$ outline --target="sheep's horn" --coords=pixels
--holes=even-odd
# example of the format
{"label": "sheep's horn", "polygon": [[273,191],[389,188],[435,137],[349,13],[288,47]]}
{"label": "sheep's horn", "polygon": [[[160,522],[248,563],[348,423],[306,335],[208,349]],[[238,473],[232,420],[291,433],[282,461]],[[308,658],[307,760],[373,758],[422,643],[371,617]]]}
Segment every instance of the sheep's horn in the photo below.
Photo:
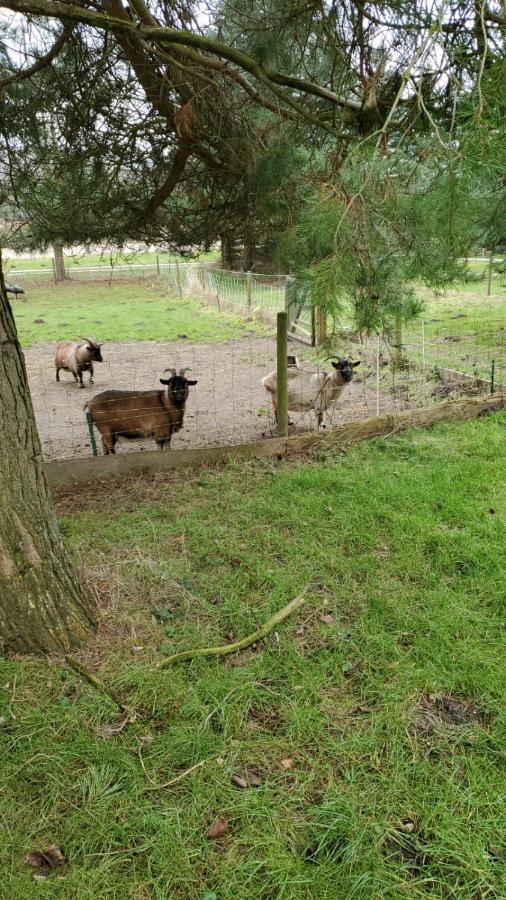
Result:
{"label": "sheep's horn", "polygon": [[169,372],[174,376],[176,376],[176,369],[174,368],[167,368],[164,370],[164,374],[165,372]]}
{"label": "sheep's horn", "polygon": [[180,377],[184,377],[186,372],[187,371],[191,371],[191,368],[187,367],[185,368],[181,368],[179,373]]}

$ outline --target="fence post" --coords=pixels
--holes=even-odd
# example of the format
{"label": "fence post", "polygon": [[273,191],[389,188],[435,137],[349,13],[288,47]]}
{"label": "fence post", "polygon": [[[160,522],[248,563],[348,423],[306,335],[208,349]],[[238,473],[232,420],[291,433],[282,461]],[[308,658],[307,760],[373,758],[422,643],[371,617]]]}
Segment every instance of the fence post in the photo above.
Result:
{"label": "fence post", "polygon": [[182,300],[182,294],[181,283],[179,265],[177,258],[176,259],[176,277],[179,296],[179,299]]}
{"label": "fence post", "polygon": [[491,372],[490,391],[492,395],[495,391],[495,359],[492,359],[491,364]]}
{"label": "fence post", "polygon": [[379,416],[380,406],[380,336],[378,331],[376,338],[376,415]]}
{"label": "fence post", "polygon": [[94,425],[92,416],[90,412],[86,410],[86,417],[92,450],[93,456],[97,456],[98,454],[95,436],[94,431]]}
{"label": "fence post", "polygon": [[492,276],[493,260],[493,251],[490,251],[489,254],[488,270],[487,283],[487,296],[491,295]]}
{"label": "fence post", "polygon": [[160,265],[159,256],[157,252],[156,256],[156,260],[157,272],[158,277],[160,277],[161,272],[160,271]]}
{"label": "fence post", "polygon": [[249,313],[251,313],[252,305],[253,285],[252,276],[252,272],[248,270],[247,275],[247,308]]}
{"label": "fence post", "polygon": [[327,336],[327,315],[325,310],[319,307],[317,311],[317,342],[318,346],[322,346],[326,342]]}
{"label": "fence post", "polygon": [[288,318],[287,313],[284,311],[277,314],[277,416],[278,434],[282,437],[286,437],[288,433],[288,407],[287,384],[287,322]]}

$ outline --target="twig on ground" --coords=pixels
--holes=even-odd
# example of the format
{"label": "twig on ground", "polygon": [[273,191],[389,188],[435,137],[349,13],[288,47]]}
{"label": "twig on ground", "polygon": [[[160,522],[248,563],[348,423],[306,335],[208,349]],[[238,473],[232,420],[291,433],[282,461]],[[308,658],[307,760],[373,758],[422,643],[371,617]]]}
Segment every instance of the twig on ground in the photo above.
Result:
{"label": "twig on ground", "polygon": [[93,686],[110,697],[117,705],[120,709],[128,715],[130,722],[134,721],[137,717],[135,713],[124,703],[117,693],[89,670],[77,660],[69,655],[65,655],[65,659],[67,664],[82,676]]}
{"label": "twig on ground", "polygon": [[187,769],[171,780],[162,784],[157,784],[153,782],[151,778],[147,775],[150,784],[143,789],[146,790],[161,790],[173,785],[197,769],[203,766],[208,760],[204,759]]}
{"label": "twig on ground", "polygon": [[157,664],[159,668],[166,668],[176,662],[191,659],[195,657],[204,657],[228,655],[239,651],[262,639],[293,612],[301,606],[305,600],[307,585],[302,592],[283,608],[276,613],[254,632],[238,641],[227,645],[208,648],[203,648],[184,651],[173,655]]}

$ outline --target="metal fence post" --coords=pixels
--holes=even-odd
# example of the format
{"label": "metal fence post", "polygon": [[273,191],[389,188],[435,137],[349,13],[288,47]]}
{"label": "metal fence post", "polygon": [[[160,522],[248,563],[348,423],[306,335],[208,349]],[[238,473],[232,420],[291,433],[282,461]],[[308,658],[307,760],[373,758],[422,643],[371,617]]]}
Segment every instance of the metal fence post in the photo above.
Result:
{"label": "metal fence post", "polygon": [[252,272],[248,270],[247,275],[247,308],[249,313],[251,313],[252,305],[253,291],[253,287]]}
{"label": "metal fence post", "polygon": [[180,274],[179,263],[176,257],[176,277],[179,296],[179,299],[182,300],[182,292]]}
{"label": "metal fence post", "polygon": [[287,313],[285,311],[277,313],[277,423],[279,436],[286,437],[288,433],[288,407],[287,384],[287,322],[288,318]]}
{"label": "metal fence post", "polygon": [[97,456],[98,453],[94,431],[94,425],[92,416],[90,412],[86,410],[86,417],[92,450],[93,456]]}

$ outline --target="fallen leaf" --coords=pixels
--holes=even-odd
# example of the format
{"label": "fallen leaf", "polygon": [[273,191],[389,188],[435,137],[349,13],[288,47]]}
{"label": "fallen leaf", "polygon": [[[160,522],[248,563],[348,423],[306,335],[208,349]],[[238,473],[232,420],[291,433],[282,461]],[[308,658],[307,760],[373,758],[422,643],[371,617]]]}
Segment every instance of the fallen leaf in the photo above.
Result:
{"label": "fallen leaf", "polygon": [[214,821],[210,827],[207,833],[208,839],[215,839],[220,837],[229,831],[229,823],[227,819],[222,816],[218,816]]}
{"label": "fallen leaf", "polygon": [[416,826],[412,819],[405,819],[401,821],[401,829],[405,832],[409,833],[413,833],[416,829]]}
{"label": "fallen leaf", "polygon": [[293,759],[289,757],[288,757],[281,760],[281,766],[286,770],[290,770],[292,767],[293,763]]}
{"label": "fallen leaf", "polygon": [[334,618],[333,615],[329,614],[325,614],[321,616],[320,615],[319,619],[322,623],[330,625],[334,622]]}
{"label": "fallen leaf", "polygon": [[31,867],[36,869],[53,868],[60,864],[64,861],[63,853],[57,844],[51,844],[45,851],[32,851],[26,856],[25,861]]}
{"label": "fallen leaf", "polygon": [[131,647],[132,651],[132,652],[136,653],[141,652],[144,648],[143,646],[139,645],[135,645]]}
{"label": "fallen leaf", "polygon": [[372,712],[372,708],[365,705],[357,704],[350,709],[350,715],[361,714],[368,714]]}
{"label": "fallen leaf", "polygon": [[128,715],[127,717],[123,717],[115,722],[107,723],[96,726],[95,731],[97,735],[105,739],[110,739],[122,731],[125,726],[128,722]]}
{"label": "fallen leaf", "polygon": [[232,777],[232,782],[237,786],[241,788],[256,787],[262,783],[258,772],[252,769],[245,769],[243,775],[235,774]]}

